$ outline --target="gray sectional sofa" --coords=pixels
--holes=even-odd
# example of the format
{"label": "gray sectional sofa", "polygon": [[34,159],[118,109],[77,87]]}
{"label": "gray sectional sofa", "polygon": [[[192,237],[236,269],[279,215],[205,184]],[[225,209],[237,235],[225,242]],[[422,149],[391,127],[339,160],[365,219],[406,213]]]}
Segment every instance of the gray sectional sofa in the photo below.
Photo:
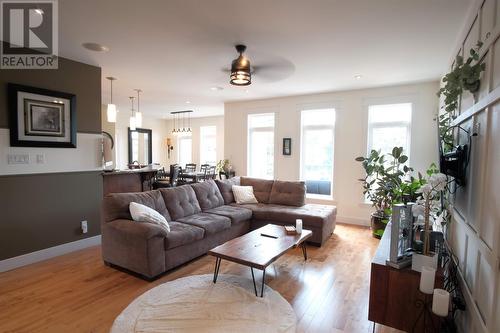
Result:
{"label": "gray sectional sofa", "polygon": [[[336,208],[332,206],[305,204],[305,184],[301,182],[290,182],[267,180],[244,177],[225,180],[211,180],[196,184],[136,193],[114,193],[103,198],[102,230],[102,253],[105,263],[123,268],[136,273],[148,279],[152,279],[169,270],[204,254],[214,247],[266,224],[293,225],[296,218],[301,218],[305,229],[314,231],[310,243],[320,246],[329,238],[335,229]],[[132,221],[129,209],[130,202],[136,202],[155,209],[169,221],[170,232],[155,224]],[[235,203],[231,188],[239,184],[253,186],[255,195],[259,203],[239,205]]]}

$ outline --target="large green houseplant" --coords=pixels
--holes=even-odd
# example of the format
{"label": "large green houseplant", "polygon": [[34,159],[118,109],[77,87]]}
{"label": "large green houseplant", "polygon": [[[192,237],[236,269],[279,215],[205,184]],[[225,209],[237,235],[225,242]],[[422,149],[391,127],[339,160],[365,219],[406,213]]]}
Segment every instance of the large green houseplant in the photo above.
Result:
{"label": "large green houseplant", "polygon": [[411,178],[405,181],[404,176],[414,170],[404,164],[409,160],[407,156],[403,154],[403,147],[394,147],[391,153],[384,155],[380,151],[372,150],[367,157],[357,157],[355,160],[361,163],[366,173],[364,178],[359,179],[363,187],[363,193],[372,204],[376,211],[371,214],[371,224],[373,236],[377,238],[381,237],[389,220],[392,206],[395,203],[406,201],[411,201],[420,187],[420,183],[419,179]]}

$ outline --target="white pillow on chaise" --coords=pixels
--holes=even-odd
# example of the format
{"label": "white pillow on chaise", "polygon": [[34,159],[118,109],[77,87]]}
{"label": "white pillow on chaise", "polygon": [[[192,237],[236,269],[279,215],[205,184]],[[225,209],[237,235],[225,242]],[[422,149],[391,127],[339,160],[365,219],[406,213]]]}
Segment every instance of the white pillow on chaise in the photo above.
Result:
{"label": "white pillow on chaise", "polygon": [[140,222],[144,222],[156,224],[166,229],[167,232],[170,232],[170,227],[165,217],[155,210],[147,206],[134,202],[130,202],[129,207],[130,213],[134,221]]}
{"label": "white pillow on chaise", "polygon": [[233,193],[235,200],[237,204],[245,204],[258,203],[253,191],[253,186],[243,186],[233,185],[232,188]]}

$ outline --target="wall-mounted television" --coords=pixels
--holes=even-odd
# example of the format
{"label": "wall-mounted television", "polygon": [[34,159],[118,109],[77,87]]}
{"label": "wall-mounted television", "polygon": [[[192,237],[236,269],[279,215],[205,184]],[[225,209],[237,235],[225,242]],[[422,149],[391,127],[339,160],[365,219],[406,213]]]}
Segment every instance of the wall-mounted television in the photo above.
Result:
{"label": "wall-mounted television", "polygon": [[[440,172],[446,175],[453,177],[457,185],[462,186],[466,186],[466,173],[469,160],[471,145],[470,132],[458,125],[449,128],[448,131],[456,129],[466,132],[469,140],[467,144],[458,144],[447,142],[446,143],[444,137],[439,134],[439,125],[438,128],[439,163]],[[452,146],[452,148],[445,151],[444,146]]]}

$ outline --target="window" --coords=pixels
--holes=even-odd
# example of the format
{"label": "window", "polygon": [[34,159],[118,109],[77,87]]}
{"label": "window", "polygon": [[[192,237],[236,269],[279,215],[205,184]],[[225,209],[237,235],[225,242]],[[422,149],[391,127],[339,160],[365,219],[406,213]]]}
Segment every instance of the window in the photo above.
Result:
{"label": "window", "polygon": [[179,136],[178,139],[178,163],[180,166],[184,168],[186,164],[191,163],[192,163],[192,138],[189,134],[185,136]]}
{"label": "window", "polygon": [[252,177],[272,179],[274,176],[274,133],[275,117],[274,113],[266,113],[264,114],[254,114],[248,115],[248,145],[247,149],[248,153],[248,175]]}
{"label": "window", "polygon": [[207,164],[216,165],[216,126],[201,126],[200,129],[200,164]]}
{"label": "window", "polygon": [[301,112],[301,179],[306,182],[307,192],[309,197],[317,195],[322,196],[332,196],[333,181],[334,143],[335,109],[317,109],[315,110],[306,110]]}
{"label": "window", "polygon": [[401,104],[370,105],[368,109],[368,153],[372,150],[379,150],[384,154],[390,153],[394,146],[403,147],[403,153],[409,157],[410,147],[410,133],[412,104],[410,103],[399,103]]}

